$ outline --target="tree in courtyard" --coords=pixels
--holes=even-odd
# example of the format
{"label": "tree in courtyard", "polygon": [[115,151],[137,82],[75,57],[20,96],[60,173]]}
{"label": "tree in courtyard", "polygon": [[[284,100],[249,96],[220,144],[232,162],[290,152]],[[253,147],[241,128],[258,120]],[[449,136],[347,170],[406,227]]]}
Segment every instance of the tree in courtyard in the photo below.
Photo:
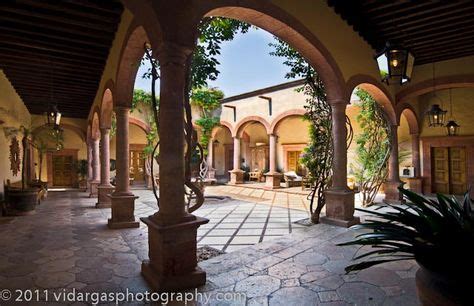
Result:
{"label": "tree in courtyard", "polygon": [[[308,145],[304,150],[301,160],[302,164],[307,168],[312,186],[312,190],[308,197],[310,201],[311,221],[314,223],[319,223],[319,216],[325,204],[325,191],[331,186],[332,170],[333,147],[332,136],[332,117],[331,107],[327,101],[327,95],[322,81],[313,67],[295,50],[285,42],[277,38],[277,42],[269,45],[274,49],[270,54],[274,56],[285,58],[284,64],[290,68],[289,72],[284,76],[287,78],[305,78],[305,84],[297,90],[304,93],[307,101],[305,119],[310,122],[309,132],[310,136],[310,141]],[[348,129],[348,147],[352,139],[352,130],[349,119],[346,117]]]}
{"label": "tree in courtyard", "polygon": [[391,127],[385,113],[381,107],[367,91],[361,89],[357,89],[355,94],[359,97],[360,112],[356,119],[362,131],[356,138],[356,151],[357,155],[354,163],[349,166],[354,174],[359,187],[363,206],[368,206],[374,203],[375,198],[381,186],[387,178],[388,172],[388,164],[391,148]]}
{"label": "tree in courtyard", "polygon": [[213,115],[213,111],[217,109],[220,105],[220,101],[224,96],[223,92],[215,88],[206,88],[202,88],[194,89],[191,96],[191,103],[199,107],[201,111],[201,117],[195,121],[196,125],[201,126],[201,133],[200,137],[199,142],[203,148],[204,156],[207,156],[208,152],[208,146],[213,128],[219,125],[219,118]]}
{"label": "tree in courtyard", "polygon": [[[219,74],[217,57],[220,53],[222,42],[231,40],[239,33],[246,33],[250,27],[249,24],[232,19],[216,17],[205,17],[201,22],[199,26],[199,34],[197,39],[195,51],[187,58],[189,70],[187,72],[185,92],[184,110],[185,120],[185,129],[184,133],[186,142],[185,163],[185,185],[189,188],[188,199],[188,211],[191,212],[199,208],[204,201],[202,186],[199,186],[191,181],[191,161],[198,155],[200,164],[204,159],[204,150],[202,146],[198,141],[197,134],[193,126],[190,102],[192,94],[200,89],[208,87],[208,80],[216,80]],[[145,46],[145,60],[149,61],[151,68],[148,72],[144,74],[144,78],[151,78],[151,98],[153,114],[153,118],[156,126],[157,134],[159,136],[159,109],[155,94],[155,84],[157,79],[159,79],[159,63],[153,56],[151,49]],[[154,194],[159,204],[159,199],[156,192],[156,187],[152,179]],[[153,157],[159,145],[158,141],[152,151]],[[195,205],[191,206],[189,204],[194,196],[196,198]]]}

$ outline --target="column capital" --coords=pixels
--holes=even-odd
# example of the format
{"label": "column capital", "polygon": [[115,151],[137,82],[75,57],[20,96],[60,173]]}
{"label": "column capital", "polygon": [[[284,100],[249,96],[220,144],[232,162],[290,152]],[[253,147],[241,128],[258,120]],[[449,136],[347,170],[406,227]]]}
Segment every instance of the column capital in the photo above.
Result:
{"label": "column capital", "polygon": [[162,67],[169,64],[173,64],[183,66],[185,66],[188,58],[192,53],[194,48],[192,46],[188,46],[181,44],[169,41],[164,41],[158,48],[158,57],[160,62],[160,66]]}
{"label": "column capital", "polygon": [[103,133],[110,132],[111,127],[100,127],[100,131]]}
{"label": "column capital", "polygon": [[129,106],[117,105],[115,106],[114,107],[114,111],[116,114],[116,115],[120,113],[122,113],[129,112],[131,108]]}
{"label": "column capital", "polygon": [[349,103],[350,105],[350,101],[348,101],[344,99],[331,99],[326,102],[330,105],[330,106],[334,108],[343,107],[345,108]]}

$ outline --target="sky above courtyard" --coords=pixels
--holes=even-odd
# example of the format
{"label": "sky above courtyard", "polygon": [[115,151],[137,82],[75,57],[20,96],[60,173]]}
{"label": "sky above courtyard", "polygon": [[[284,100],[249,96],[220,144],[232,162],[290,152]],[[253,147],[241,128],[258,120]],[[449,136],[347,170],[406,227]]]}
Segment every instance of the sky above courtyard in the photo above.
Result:
{"label": "sky above courtyard", "polygon": [[[219,70],[221,73],[216,81],[209,81],[209,87],[217,87],[223,91],[226,97],[235,95],[291,81],[284,77],[289,68],[283,64],[284,59],[269,55],[273,48],[268,44],[275,41],[273,35],[261,29],[256,29],[252,28],[247,34],[238,34],[233,41],[223,43],[221,53],[217,58],[220,63]],[[136,80],[135,87],[146,91],[150,91],[150,81],[141,78],[144,72],[148,70],[149,66],[145,65],[140,67]]]}

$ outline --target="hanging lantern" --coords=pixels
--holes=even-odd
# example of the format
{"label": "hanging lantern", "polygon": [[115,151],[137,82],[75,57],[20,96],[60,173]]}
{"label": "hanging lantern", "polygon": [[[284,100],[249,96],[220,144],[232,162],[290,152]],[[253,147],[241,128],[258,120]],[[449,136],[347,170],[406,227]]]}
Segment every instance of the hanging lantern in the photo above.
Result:
{"label": "hanging lantern", "polygon": [[379,53],[375,57],[377,61],[380,73],[382,76],[382,82],[389,83],[389,79],[399,79],[400,84],[402,85],[410,81],[413,70],[414,63],[415,59],[412,53],[408,49],[400,47],[396,47],[387,42],[385,48]]}
{"label": "hanging lantern", "polygon": [[49,110],[47,114],[47,119],[48,125],[53,127],[55,129],[59,129],[61,117],[61,113],[58,110],[56,105],[53,105]]}
{"label": "hanging lantern", "polygon": [[429,126],[432,127],[439,127],[444,126],[447,111],[441,109],[438,104],[433,104],[431,108],[427,113],[427,115],[429,119]]}
{"label": "hanging lantern", "polygon": [[457,136],[459,131],[460,126],[454,120],[450,120],[446,125],[446,129],[447,129],[448,136]]}

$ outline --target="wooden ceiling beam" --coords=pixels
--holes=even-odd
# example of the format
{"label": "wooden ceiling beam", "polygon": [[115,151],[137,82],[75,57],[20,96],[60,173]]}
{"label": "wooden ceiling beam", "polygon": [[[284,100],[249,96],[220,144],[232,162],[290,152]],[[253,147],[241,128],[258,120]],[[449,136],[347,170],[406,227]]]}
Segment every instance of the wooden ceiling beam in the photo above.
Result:
{"label": "wooden ceiling beam", "polygon": [[103,39],[106,41],[110,41],[112,33],[108,34],[103,32],[99,29],[84,29],[76,27],[70,26],[66,27],[60,23],[48,22],[43,21],[33,20],[33,18],[23,18],[15,17],[8,15],[2,14],[0,17],[1,22],[7,21],[11,23],[26,25],[29,27],[32,27],[40,29],[43,31],[47,31],[51,30],[56,31],[60,30],[66,35],[75,35],[88,36],[92,39]]}
{"label": "wooden ceiling beam", "polygon": [[26,56],[22,54],[4,53],[0,49],[0,63],[11,63],[17,65],[27,65],[42,66],[46,66],[48,71],[52,67],[66,70],[71,69],[81,71],[81,70],[92,71],[98,71],[101,75],[102,71],[99,65],[82,65],[75,62],[72,63],[65,60],[59,60],[57,59],[53,61],[50,58],[43,55],[38,55],[34,57],[30,56]]}
{"label": "wooden ceiling beam", "polygon": [[44,0],[40,1],[34,0],[17,0],[17,3],[25,4],[31,7],[47,9],[52,11],[65,13],[70,14],[81,17],[89,18],[100,21],[115,24],[119,21],[121,16],[114,13],[103,12],[105,11],[99,12],[89,9],[85,9],[79,6],[73,7],[67,3],[61,3],[59,6],[56,1],[50,1]]}
{"label": "wooden ceiling beam", "polygon": [[78,67],[77,69],[75,68],[65,67],[44,63],[44,64],[32,62],[31,61],[27,63],[23,62],[13,61],[4,58],[0,60],[0,68],[3,67],[12,71],[21,71],[30,72],[35,71],[35,75],[37,70],[45,74],[49,75],[49,71],[52,71],[52,67],[54,67],[54,74],[57,75],[72,76],[70,77],[76,78],[78,75],[83,76],[92,77],[96,77],[101,75],[101,71],[99,69],[93,70],[86,68],[82,69]]}
{"label": "wooden ceiling beam", "polygon": [[13,35],[30,35],[34,37],[39,39],[46,38],[67,44],[73,43],[91,46],[101,48],[109,49],[110,45],[109,41],[102,40],[96,39],[90,39],[89,37],[76,35],[64,35],[64,33],[59,31],[54,31],[50,30],[46,31],[40,31],[36,28],[34,28],[19,24],[15,25],[8,25],[5,21],[0,25],[0,29],[5,33],[10,33]]}
{"label": "wooden ceiling beam", "polygon": [[86,7],[92,9],[105,12],[117,14],[121,14],[121,13],[123,9],[119,1],[103,1],[99,2],[100,4],[96,1],[82,0],[64,0],[62,1],[69,4],[76,5],[82,7]]}
{"label": "wooden ceiling beam", "polygon": [[17,84],[13,87],[18,90],[30,90],[35,92],[36,93],[40,93],[47,94],[55,96],[57,94],[69,94],[69,93],[77,95],[90,96],[90,90],[86,89],[74,88],[69,87],[55,86],[55,87],[52,93],[50,89],[50,88],[46,86],[42,86],[37,84],[33,84],[29,83],[30,84]]}
{"label": "wooden ceiling beam", "polygon": [[81,58],[95,60],[99,61],[104,59],[103,58],[107,56],[107,54],[102,55],[95,54],[88,52],[84,52],[76,51],[69,49],[65,47],[61,48],[62,47],[54,47],[51,45],[44,44],[42,45],[33,44],[25,41],[21,39],[11,40],[2,42],[3,48],[8,48],[13,51],[18,48],[22,48],[26,49],[31,52],[39,52],[48,53],[52,52],[58,55],[68,55]]}
{"label": "wooden ceiling beam", "polygon": [[10,47],[5,47],[3,41],[1,46],[0,44],[0,58],[5,55],[5,56],[14,55],[21,56],[24,60],[28,60],[37,56],[40,56],[52,62],[55,60],[78,64],[81,65],[100,65],[102,68],[105,63],[105,58],[101,60],[97,59],[94,59],[82,56],[80,57],[77,56],[73,57],[65,55],[57,54],[53,54],[39,50],[29,50],[28,48],[12,46]]}
{"label": "wooden ceiling beam", "polygon": [[47,13],[43,12],[40,10],[27,7],[16,4],[15,6],[0,6],[0,13],[8,14],[14,18],[24,18],[35,19],[39,25],[44,21],[47,22],[52,22],[56,24],[60,27],[68,27],[72,26],[77,27],[77,30],[81,28],[86,29],[99,30],[108,33],[114,33],[116,27],[112,23],[96,22],[89,20],[79,19],[74,19],[74,16],[60,16],[64,14],[58,14],[53,12]]}
{"label": "wooden ceiling beam", "polygon": [[63,50],[70,52],[78,51],[82,51],[82,53],[94,55],[99,56],[103,56],[108,54],[108,48],[100,48],[75,42],[70,42],[58,41],[53,39],[47,38],[44,39],[29,35],[25,34],[17,35],[13,34],[9,31],[10,32],[0,32],[0,41],[14,41],[26,45],[30,45],[34,48],[47,49],[51,48],[55,51],[61,52]]}

